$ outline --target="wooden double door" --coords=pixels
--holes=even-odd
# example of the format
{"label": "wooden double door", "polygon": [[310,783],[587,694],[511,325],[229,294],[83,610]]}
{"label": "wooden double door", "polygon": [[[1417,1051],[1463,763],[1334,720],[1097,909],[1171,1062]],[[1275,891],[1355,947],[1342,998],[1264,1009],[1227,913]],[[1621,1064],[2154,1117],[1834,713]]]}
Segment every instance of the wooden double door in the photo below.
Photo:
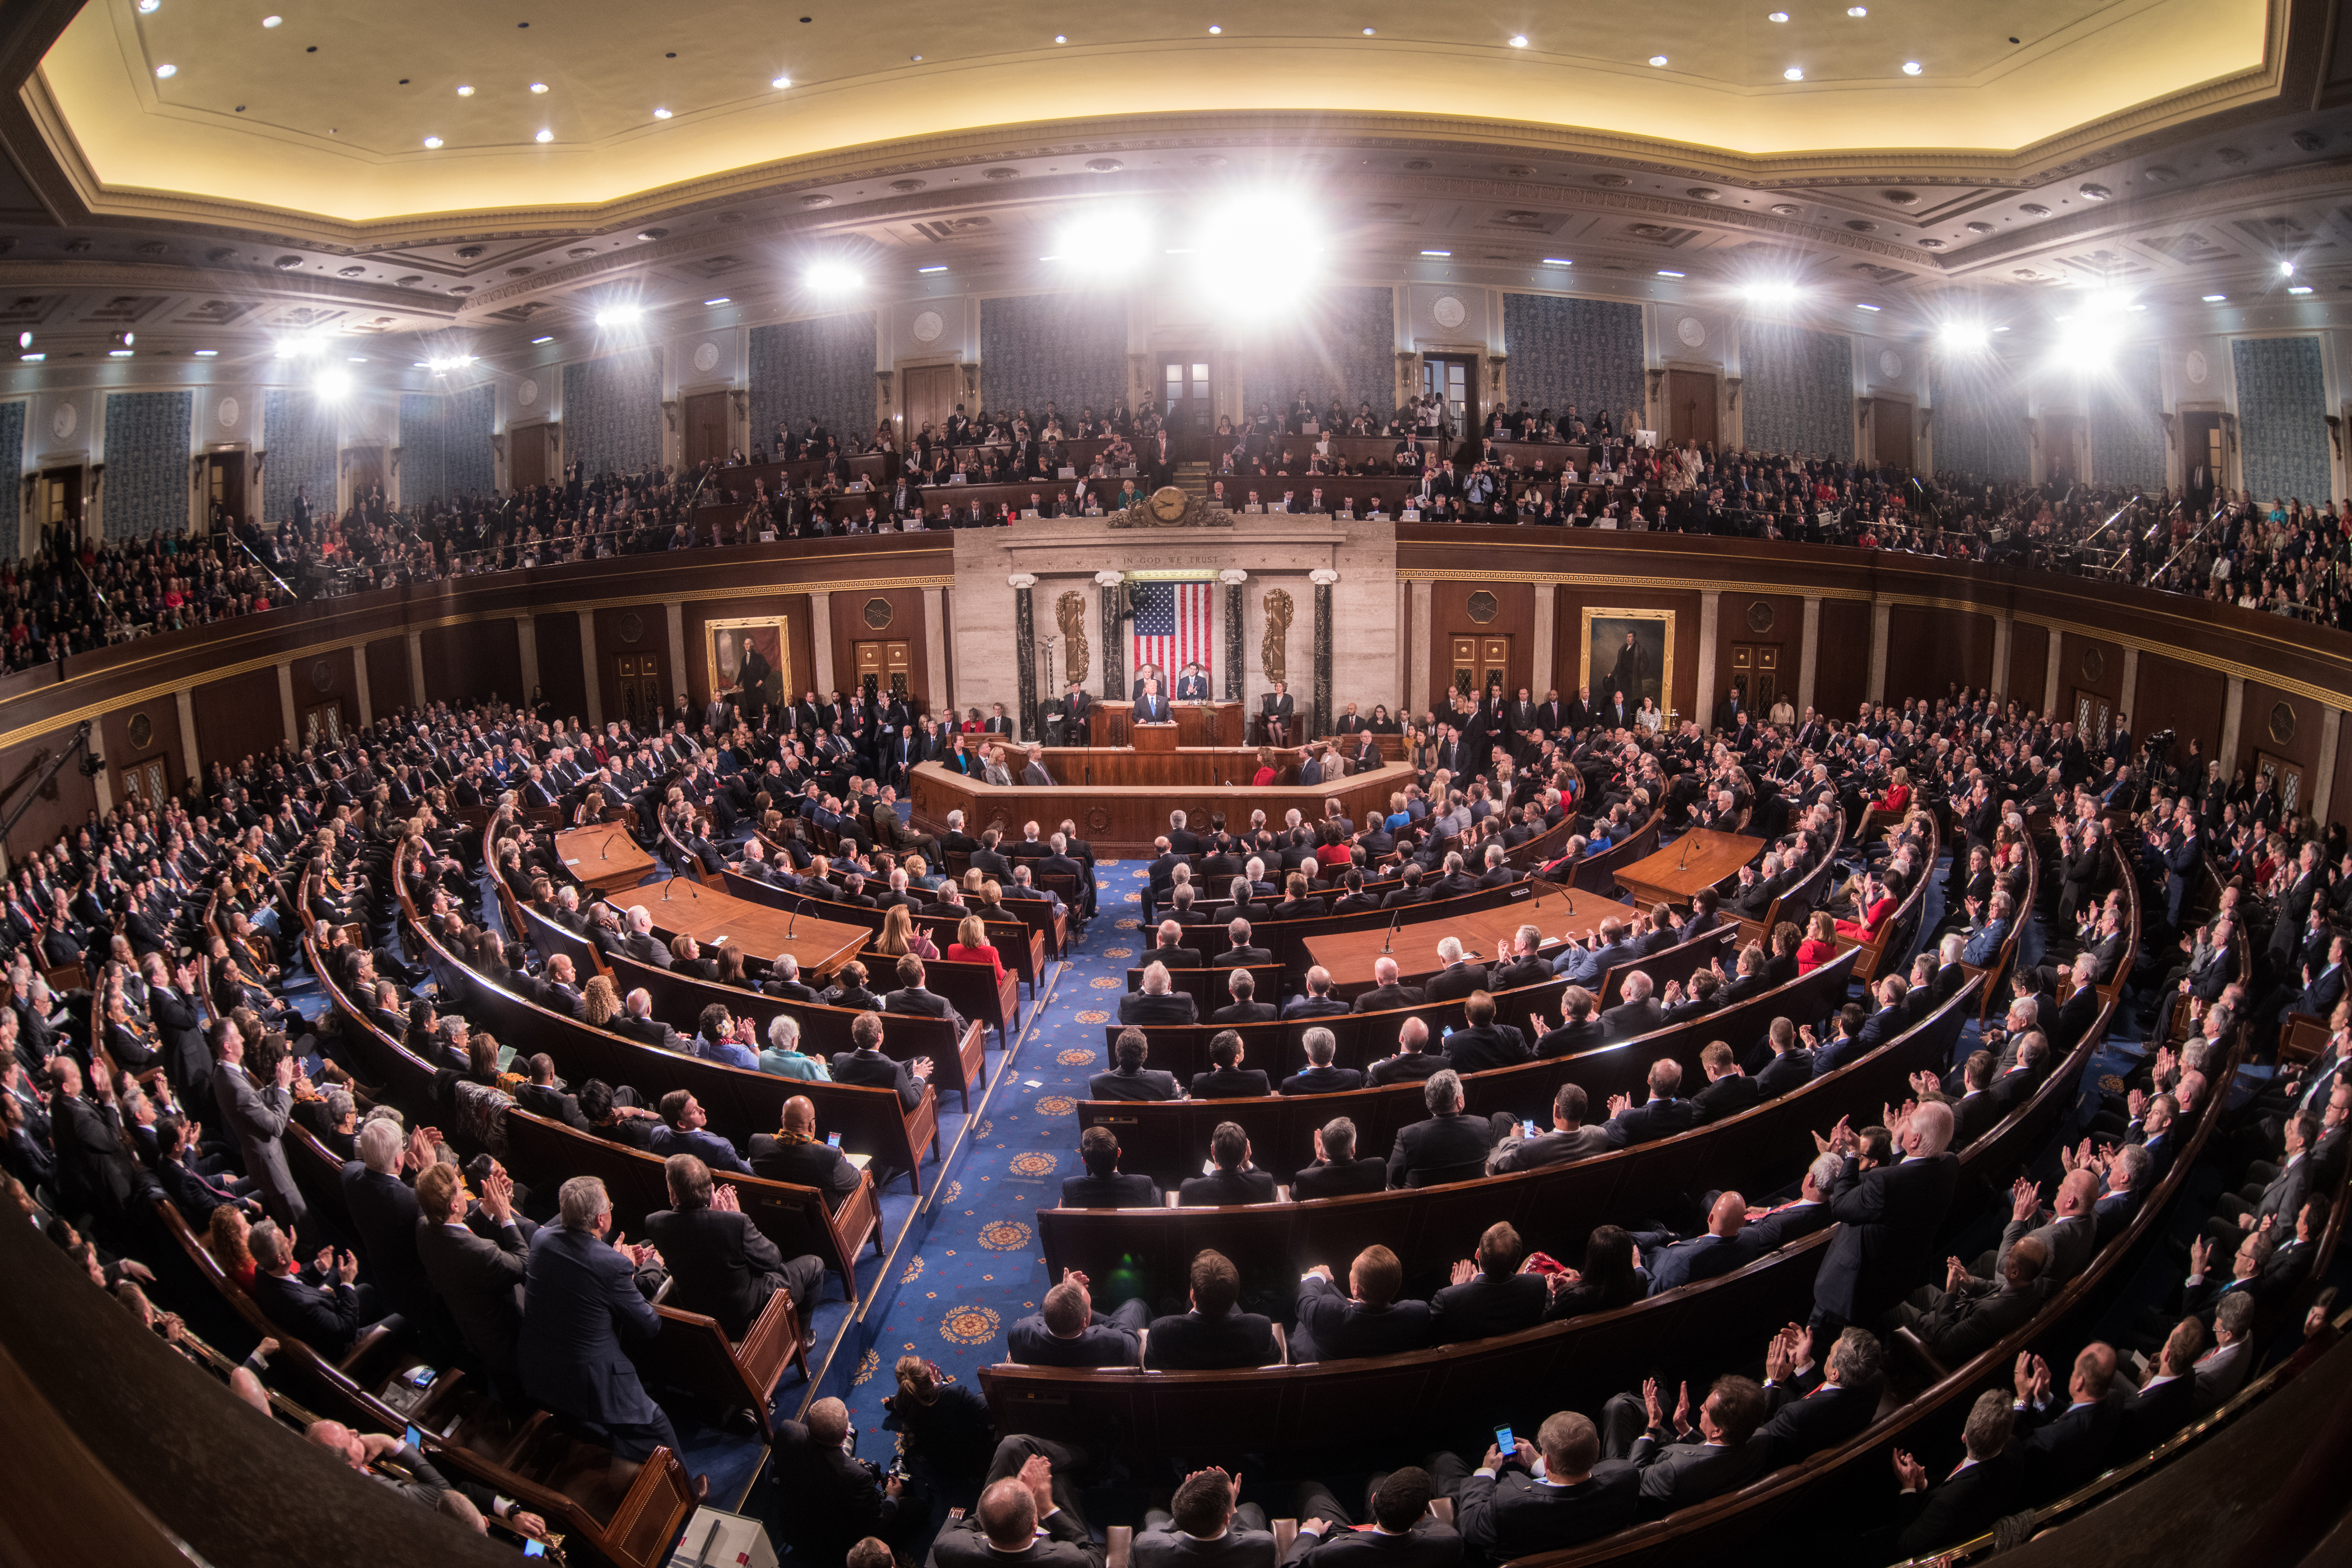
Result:
{"label": "wooden double door", "polygon": [[728,458],[730,448],[730,436],[729,393],[723,390],[688,395],[684,400],[684,464],[689,468]]}
{"label": "wooden double door", "polygon": [[663,657],[659,652],[639,651],[614,655],[613,660],[613,679],[606,694],[605,719],[628,722],[640,737],[663,729],[668,700]]}
{"label": "wooden double door", "polygon": [[1730,688],[1739,692],[1750,718],[1759,723],[1764,722],[1773,702],[1781,696],[1781,643],[1734,643],[1730,647]]}
{"label": "wooden double door", "polygon": [[908,698],[910,694],[911,670],[911,644],[905,640],[866,640],[852,644],[856,686],[866,696],[885,700]]}
{"label": "wooden double door", "polygon": [[1511,638],[1508,635],[1467,634],[1452,637],[1452,684],[1454,689],[1475,700],[1489,688],[1500,688],[1509,695]]}

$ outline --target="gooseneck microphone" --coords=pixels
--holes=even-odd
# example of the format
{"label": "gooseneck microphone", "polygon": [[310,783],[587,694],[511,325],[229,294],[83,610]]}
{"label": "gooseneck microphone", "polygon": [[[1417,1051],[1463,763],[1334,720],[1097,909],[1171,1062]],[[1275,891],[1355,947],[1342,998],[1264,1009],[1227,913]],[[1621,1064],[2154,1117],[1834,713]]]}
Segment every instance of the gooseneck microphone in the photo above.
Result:
{"label": "gooseneck microphone", "polygon": [[1383,955],[1391,952],[1393,935],[1402,918],[1402,906],[1392,917],[1391,922],[1384,938]]}

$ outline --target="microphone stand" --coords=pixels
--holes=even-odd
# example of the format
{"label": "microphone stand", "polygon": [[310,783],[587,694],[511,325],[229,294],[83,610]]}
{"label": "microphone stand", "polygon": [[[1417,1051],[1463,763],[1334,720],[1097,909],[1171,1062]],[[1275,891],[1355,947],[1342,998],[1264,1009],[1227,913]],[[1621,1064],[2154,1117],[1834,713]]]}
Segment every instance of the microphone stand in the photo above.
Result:
{"label": "microphone stand", "polygon": [[1382,952],[1384,955],[1391,953],[1393,935],[1402,918],[1402,910],[1401,907],[1392,917],[1391,923],[1385,936]]}

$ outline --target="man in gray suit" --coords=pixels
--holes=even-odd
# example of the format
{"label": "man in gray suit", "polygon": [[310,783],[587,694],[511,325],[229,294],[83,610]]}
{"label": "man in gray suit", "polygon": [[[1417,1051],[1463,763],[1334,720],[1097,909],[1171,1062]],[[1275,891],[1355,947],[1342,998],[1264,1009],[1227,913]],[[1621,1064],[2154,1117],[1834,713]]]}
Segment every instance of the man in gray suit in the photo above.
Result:
{"label": "man in gray suit", "polygon": [[290,1175],[279,1140],[290,1112],[296,1064],[290,1054],[278,1058],[269,1085],[263,1085],[243,1066],[246,1043],[234,1020],[224,1018],[215,1021],[213,1051],[216,1065],[211,1083],[225,1122],[236,1137],[244,1168],[269,1215],[290,1232],[307,1215],[306,1205]]}
{"label": "man in gray suit", "polygon": [[1193,1472],[1176,1489],[1170,1511],[1148,1510],[1143,1529],[1133,1538],[1131,1558],[1134,1568],[1272,1568],[1276,1550],[1262,1508],[1256,1503],[1235,1504],[1234,1483],[1223,1468],[1211,1468]]}
{"label": "man in gray suit", "polygon": [[1981,1273],[1986,1278],[2001,1278],[2001,1256],[2030,1234],[2044,1245],[2049,1261],[2042,1275],[2053,1291],[2085,1268],[2096,1250],[2096,1224],[2093,1210],[2099,1195],[2100,1177],[2085,1166],[2072,1171],[2061,1181],[2050,1216],[2044,1222],[2035,1184],[2021,1177],[2013,1187],[2013,1217],[2005,1229],[2001,1247]]}
{"label": "man in gray suit", "polygon": [[1026,748],[1026,764],[1019,781],[1024,785],[1051,787],[1055,782],[1045,767],[1042,758],[1042,747],[1034,743]]}

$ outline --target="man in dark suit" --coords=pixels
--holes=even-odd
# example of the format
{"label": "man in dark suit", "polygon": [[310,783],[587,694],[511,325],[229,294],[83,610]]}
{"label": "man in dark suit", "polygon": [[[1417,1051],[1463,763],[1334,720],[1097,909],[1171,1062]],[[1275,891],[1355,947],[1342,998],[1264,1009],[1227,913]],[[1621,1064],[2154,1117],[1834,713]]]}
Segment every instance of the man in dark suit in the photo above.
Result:
{"label": "man in dark suit", "polygon": [[1272,1173],[1256,1169],[1251,1163],[1251,1144],[1240,1126],[1229,1121],[1218,1123],[1211,1138],[1210,1155],[1213,1170],[1206,1174],[1187,1179],[1179,1185],[1178,1206],[1215,1206],[1271,1203],[1276,1198],[1276,1184]]}
{"label": "man in dark suit", "polygon": [[851,1037],[855,1050],[835,1054],[831,1060],[833,1079],[839,1082],[895,1089],[905,1109],[911,1110],[920,1103],[932,1066],[930,1058],[919,1058],[903,1063],[884,1056],[879,1047],[885,1032],[880,1014],[863,1012],[852,1021]]}
{"label": "man in dark suit", "polygon": [[451,1329],[416,1251],[419,1208],[415,1194],[400,1177],[404,1142],[396,1124],[375,1119],[360,1129],[357,1140],[359,1158],[341,1167],[341,1184],[347,1214],[375,1282],[393,1308],[418,1328],[443,1334]]}
{"label": "man in dark suit", "polygon": [[1668,1021],[1663,1005],[1655,999],[1655,983],[1648,973],[1637,971],[1627,977],[1622,986],[1622,1001],[1600,1015],[1605,1040],[1612,1042],[1631,1039],[1663,1028]]}
{"label": "man in dark suit", "polygon": [[[1455,1497],[1457,1527],[1481,1561],[1500,1562],[1567,1548],[1608,1534],[1635,1520],[1641,1479],[1639,1468],[1622,1460],[1601,1460],[1600,1435],[1591,1420],[1580,1413],[1563,1410],[1544,1420],[1534,1443],[1520,1437],[1512,1455],[1491,1446],[1480,1468],[1462,1480]],[[1539,1453],[1544,1472],[1540,1479],[1532,1471]]]}
{"label": "man in dark suit", "polygon": [[1707,1231],[1702,1236],[1651,1249],[1645,1260],[1651,1278],[1651,1294],[1657,1294],[1730,1272],[1750,1260],[1750,1255],[1739,1239],[1746,1215],[1746,1203],[1740,1193],[1727,1191],[1719,1194],[1708,1214]]}
{"label": "man in dark suit", "polygon": [[1363,1074],[1358,1069],[1338,1068],[1332,1064],[1336,1054],[1336,1039],[1330,1029],[1318,1026],[1306,1031],[1300,1043],[1309,1064],[1304,1070],[1284,1080],[1277,1091],[1284,1095],[1319,1094],[1352,1090],[1362,1086]]}
{"label": "man in dark suit", "polygon": [[1219,1468],[1192,1471],[1175,1489],[1169,1511],[1153,1508],[1146,1512],[1144,1527],[1133,1539],[1131,1560],[1135,1568],[1271,1568],[1276,1548],[1260,1504],[1235,1504],[1236,1479]]}
{"label": "man in dark suit", "polygon": [[1404,1081],[1423,1081],[1447,1068],[1450,1063],[1442,1052],[1430,1050],[1428,1024],[1419,1016],[1408,1016],[1399,1026],[1397,1054],[1373,1062],[1366,1070],[1366,1083],[1376,1088]]}
{"label": "man in dark suit", "polygon": [[1700,1123],[1723,1121],[1760,1104],[1763,1098],[1759,1083],[1741,1073],[1730,1047],[1723,1041],[1712,1041],[1701,1050],[1701,1066],[1708,1083],[1690,1100]]}
{"label": "man in dark suit", "polygon": [[1339,1293],[1329,1265],[1315,1265],[1299,1283],[1297,1328],[1289,1342],[1294,1363],[1389,1354],[1417,1349],[1429,1342],[1432,1328],[1431,1310],[1425,1302],[1396,1299],[1403,1279],[1402,1265],[1391,1250],[1377,1244],[1360,1252],[1351,1264],[1348,1292]]}
{"label": "man in dark suit", "polygon": [[2009,1394],[1998,1389],[1979,1394],[1968,1416],[1963,1434],[1965,1458],[1946,1479],[1931,1488],[1926,1468],[1899,1449],[1894,1458],[1903,1492],[1898,1519],[1878,1557],[1919,1559],[1990,1531],[1999,1520],[2015,1511],[2023,1498],[2023,1464],[2011,1442],[2014,1417]]}
{"label": "man in dark suit", "polygon": [[1298,1532],[1283,1558],[1281,1568],[1454,1568],[1463,1559],[1463,1542],[1454,1526],[1441,1521],[1428,1510],[1434,1489],[1431,1476],[1421,1467],[1405,1467],[1374,1479],[1366,1504],[1372,1528],[1356,1527],[1352,1513],[1318,1482],[1301,1484],[1294,1510],[1300,1521]]}
{"label": "man in dark suit", "polygon": [[455,1321],[460,1336],[488,1371],[494,1395],[511,1409],[528,1408],[517,1358],[521,1321],[520,1302],[525,1278],[526,1241],[512,1207],[513,1182],[502,1170],[495,1170],[483,1181],[479,1209],[494,1233],[487,1238],[466,1223],[458,1168],[436,1163],[419,1173],[414,1191],[418,1212],[415,1245],[423,1273]]}
{"label": "man in dark suit", "polygon": [[121,1223],[131,1213],[132,1195],[145,1177],[121,1143],[122,1117],[107,1074],[100,1071],[90,1079],[96,1100],[83,1098],[81,1068],[74,1058],[61,1053],[51,1059],[49,1076],[53,1091],[50,1101],[51,1139],[56,1152],[60,1194],[74,1214],[88,1209],[106,1226]]}
{"label": "man in dark suit", "polygon": [[1526,1248],[1517,1229],[1507,1222],[1496,1222],[1481,1234],[1475,1258],[1456,1260],[1451,1270],[1451,1284],[1432,1297],[1434,1343],[1450,1343],[1513,1332],[1539,1322],[1549,1297],[1544,1278],[1519,1270]]}
{"label": "man in dark suit", "polygon": [[1481,988],[1468,993],[1465,1004],[1465,1026],[1445,1037],[1446,1054],[1456,1072],[1468,1073],[1515,1065],[1533,1059],[1533,1054],[1517,1026],[1496,1022],[1496,1004],[1492,995]]}
{"label": "man in dark suit", "polygon": [[1308,1018],[1346,1015],[1351,1011],[1349,1004],[1331,996],[1332,978],[1328,971],[1319,964],[1309,967],[1305,977],[1306,990],[1283,1006],[1281,1016],[1286,1021]]}
{"label": "man in dark suit", "polygon": [[1072,1368],[1134,1365],[1138,1359],[1140,1333],[1150,1317],[1148,1307],[1140,1297],[1129,1300],[1108,1317],[1092,1309],[1088,1277],[1075,1269],[1065,1269],[1061,1282],[1048,1289],[1039,1312],[1016,1322],[1008,1333],[1008,1359],[1024,1364]]}
{"label": "man in dark suit", "polygon": [[1449,936],[1439,942],[1437,953],[1444,966],[1429,982],[1424,989],[1425,999],[1433,1003],[1465,997],[1475,992],[1487,989],[1487,972],[1482,964],[1465,962],[1463,945],[1459,939]]}
{"label": "man in dark suit", "polygon": [[1831,1200],[1832,1216],[1840,1222],[1816,1279],[1813,1325],[1819,1333],[1824,1322],[1873,1322],[1901,1296],[1906,1287],[1925,1270],[1958,1180],[1958,1162],[1948,1152],[1954,1121],[1949,1106],[1933,1102],[1919,1106],[1901,1128],[1903,1157],[1897,1163],[1891,1143],[1882,1152],[1874,1140],[1867,1150],[1843,1123],[1832,1134],[1832,1147],[1845,1161]]}
{"label": "man in dark suit", "polygon": [[1191,1024],[1198,1021],[1198,1007],[1192,994],[1174,991],[1166,965],[1157,960],[1144,967],[1141,990],[1122,994],[1118,1006],[1120,1024]]}
{"label": "man in dark suit", "polygon": [[1190,1097],[1197,1100],[1261,1097],[1273,1093],[1266,1073],[1259,1069],[1246,1069],[1241,1067],[1246,1054],[1240,1036],[1235,1030],[1224,1029],[1213,1037],[1209,1049],[1212,1069],[1194,1075],[1190,1086]]}
{"label": "man in dark suit", "polygon": [[1156,1319],[1150,1324],[1145,1365],[1153,1370],[1213,1370],[1269,1365],[1277,1356],[1271,1320],[1262,1315],[1239,1311],[1240,1275],[1233,1263],[1219,1252],[1207,1248],[1194,1257],[1190,1268],[1190,1312]]}
{"label": "man in dark suit", "polygon": [[1391,1189],[1425,1184],[1432,1178],[1460,1179],[1456,1173],[1482,1170],[1493,1144],[1513,1128],[1514,1120],[1507,1111],[1482,1116],[1463,1112],[1463,1089],[1459,1076],[1449,1068],[1431,1075],[1423,1083],[1423,1097],[1430,1117],[1400,1129],[1386,1163]]}
{"label": "man in dark suit", "polygon": [[1661,1057],[1653,1061],[1647,1072],[1647,1100],[1637,1107],[1626,1094],[1612,1096],[1609,1105],[1611,1116],[1605,1127],[1613,1147],[1622,1148],[1675,1135],[1696,1125],[1701,1118],[1694,1102],[1679,1096],[1683,1075],[1680,1063],[1672,1057]]}
{"label": "man in dark suit", "polygon": [[901,1481],[884,1479],[878,1465],[855,1457],[853,1432],[845,1405],[837,1398],[824,1398],[809,1406],[805,1423],[779,1419],[773,1454],[779,1505],[778,1533],[792,1546],[794,1558],[829,1563],[848,1562],[853,1548],[866,1537],[901,1537],[911,1526],[915,1499],[907,1499],[902,1511]]}
{"label": "man in dark suit", "polygon": [[1316,1161],[1298,1169],[1293,1179],[1293,1197],[1299,1201],[1384,1191],[1386,1186],[1385,1163],[1374,1157],[1356,1157],[1357,1131],[1351,1118],[1336,1117],[1312,1134]]}
{"label": "man in dark suit", "polygon": [[665,1171],[672,1208],[646,1215],[646,1226],[674,1283],[667,1305],[714,1318],[730,1341],[740,1340],[777,1290],[787,1290],[803,1322],[812,1314],[824,1283],[824,1265],[810,1254],[784,1260],[774,1244],[742,1214],[732,1186],[715,1188],[709,1166],[690,1154],[669,1156]]}
{"label": "man in dark suit", "polygon": [[1813,1355],[1814,1337],[1810,1331],[1792,1324],[1776,1335],[1767,1355],[1766,1397],[1769,1415],[1756,1437],[1764,1447],[1763,1466],[1777,1468],[1843,1442],[1861,1432],[1874,1419],[1884,1388],[1884,1350],[1876,1337],[1864,1329],[1848,1327],[1818,1361]]}
{"label": "man in dark suit", "polygon": [[1425,999],[1422,989],[1402,985],[1398,982],[1400,968],[1394,957],[1383,956],[1375,960],[1373,967],[1374,987],[1358,995],[1353,1005],[1353,1012],[1364,1013],[1419,1005]]}
{"label": "man in dark suit", "polygon": [[1268,964],[1273,961],[1270,950],[1251,944],[1252,928],[1247,919],[1235,918],[1228,922],[1229,948],[1210,961],[1213,967],[1242,967]]}
{"label": "man in dark suit", "polygon": [[1255,980],[1247,969],[1234,969],[1228,973],[1227,987],[1232,1002],[1212,1013],[1208,1022],[1218,1025],[1234,1025],[1272,1022],[1278,1017],[1278,1010],[1273,1003],[1258,1003],[1255,998]]}
{"label": "man in dark suit", "polygon": [[542,1227],[533,1238],[526,1268],[520,1363],[526,1391],[534,1402],[551,1410],[608,1430],[615,1455],[643,1461],[659,1446],[680,1451],[669,1417],[647,1396],[623,1347],[623,1335],[649,1342],[659,1334],[658,1319],[649,1300],[660,1283],[659,1257],[650,1246],[623,1248],[604,1240],[611,1226],[611,1204],[600,1179],[585,1175],[566,1180],[559,1193],[561,1224]]}
{"label": "man in dark suit", "polygon": [[2112,1346],[2095,1341],[2077,1353],[2068,1383],[2069,1403],[2061,1407],[2053,1396],[2048,1363],[2037,1355],[2016,1373],[2016,1394],[2023,1407],[2017,1421],[2025,1433],[2021,1447],[2030,1499],[2047,1500],[2064,1496],[2087,1481],[2107,1466],[2123,1422],[2125,1402],[2114,1391],[2117,1357]]}
{"label": "man in dark suit", "polygon": [[1894,1310],[1896,1323],[1912,1331],[1939,1361],[1948,1367],[1962,1365],[2032,1319],[2047,1299],[2050,1286],[2044,1276],[2049,1256],[2045,1244],[2032,1236],[2021,1237],[2000,1259],[1999,1281],[1978,1279],[1955,1258],[1948,1266],[1945,1289],[1923,1287]]}
{"label": "man in dark suit", "polygon": [[911,952],[898,957],[895,972],[900,987],[885,994],[882,1012],[943,1018],[950,1025],[954,1037],[960,1038],[964,1032],[963,1022],[945,998],[929,991],[925,986],[926,970],[922,960]]}
{"label": "man in dark suit", "polygon": [[[790,1097],[782,1106],[778,1133],[754,1133],[750,1140],[747,1162],[754,1173],[763,1178],[814,1188],[824,1194],[829,1211],[837,1211],[863,1183],[864,1175],[836,1148],[817,1137],[814,1104],[805,1096]],[[794,1299],[806,1308],[812,1299],[796,1294]]]}
{"label": "man in dark suit", "polygon": [[1759,1469],[1766,1457],[1752,1440],[1768,1410],[1765,1391],[1747,1377],[1728,1375],[1717,1379],[1697,1413],[1696,1426],[1690,1425],[1687,1385],[1670,1422],[1656,1380],[1645,1380],[1641,1399],[1622,1393],[1612,1397],[1603,1410],[1604,1452],[1629,1460],[1643,1471],[1639,1511],[1654,1518],[1738,1487]]}
{"label": "man in dark suit", "polygon": [[1056,1481],[1055,1473],[1077,1469],[1082,1458],[1075,1451],[1034,1436],[1015,1436],[1001,1440],[982,1484],[978,1506],[965,1518],[951,1521],[935,1540],[926,1568],[1103,1568],[1107,1554],[1076,1505],[1076,1495],[1067,1480]]}
{"label": "man in dark suit", "polygon": [[267,1220],[252,1227],[247,1242],[257,1266],[251,1294],[263,1314],[277,1330],[300,1341],[326,1360],[338,1361],[348,1352],[362,1330],[383,1316],[369,1292],[357,1286],[358,1258],[347,1251],[335,1259],[327,1280],[315,1285],[300,1278],[292,1251],[292,1237],[274,1221]]}
{"label": "man in dark suit", "polygon": [[1171,1073],[1145,1068],[1149,1052],[1148,1040],[1142,1028],[1131,1027],[1123,1028],[1113,1048],[1116,1068],[1089,1079],[1088,1098],[1097,1100],[1152,1101],[1183,1099],[1183,1091]]}
{"label": "man in dark suit", "polygon": [[1108,1127],[1097,1125],[1087,1128],[1079,1138],[1079,1152],[1086,1173],[1064,1178],[1059,1205],[1067,1208],[1103,1207],[1160,1207],[1162,1194],[1148,1175],[1122,1173],[1118,1170],[1120,1152],[1116,1136]]}

